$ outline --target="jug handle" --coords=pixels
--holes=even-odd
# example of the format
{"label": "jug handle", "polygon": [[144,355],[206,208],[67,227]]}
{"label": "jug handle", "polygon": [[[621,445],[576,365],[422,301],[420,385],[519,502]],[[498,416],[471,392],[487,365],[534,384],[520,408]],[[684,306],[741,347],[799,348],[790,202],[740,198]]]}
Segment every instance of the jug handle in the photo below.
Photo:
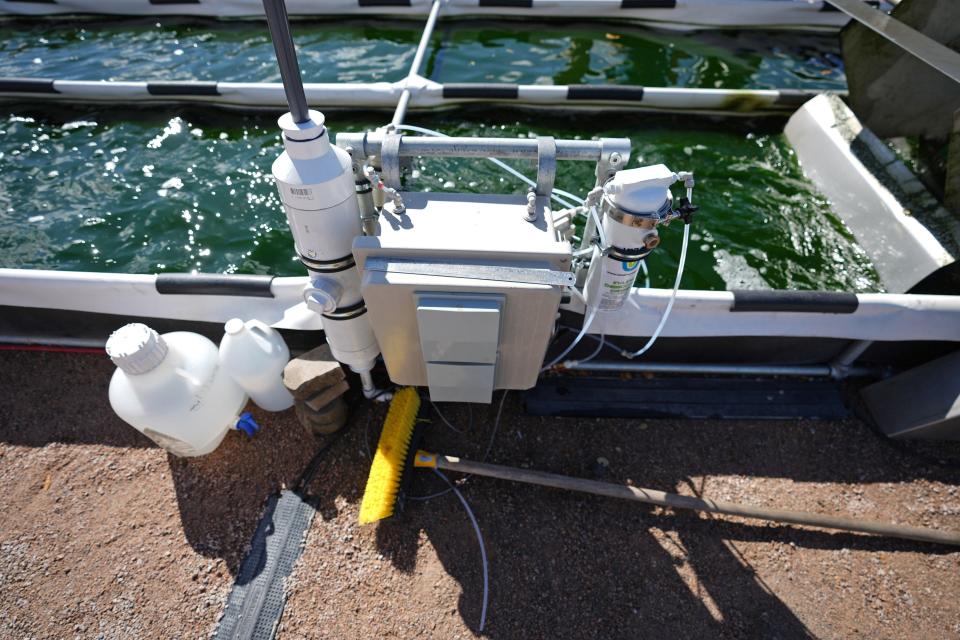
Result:
{"label": "jug handle", "polygon": [[256,334],[255,339],[259,337],[261,341],[261,346],[265,347],[266,351],[271,352],[275,350],[276,346],[268,333],[262,327],[257,324],[254,324],[248,328],[252,333]]}

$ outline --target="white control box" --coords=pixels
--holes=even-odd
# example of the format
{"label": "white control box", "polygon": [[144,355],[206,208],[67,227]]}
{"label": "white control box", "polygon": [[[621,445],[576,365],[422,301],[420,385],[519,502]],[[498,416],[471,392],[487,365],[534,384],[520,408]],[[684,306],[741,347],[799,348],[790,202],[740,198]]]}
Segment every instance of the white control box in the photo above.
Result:
{"label": "white control box", "polygon": [[403,193],[406,211],[397,216],[389,203],[380,219],[380,235],[355,238],[354,255],[362,276],[361,291],[391,379],[398,385],[429,386],[432,400],[490,403],[493,389],[526,389],[535,385],[553,330],[562,292],[560,279],[570,271],[571,249],[568,242],[559,240],[542,213],[532,222],[525,220],[526,198],[521,196],[415,193]]}

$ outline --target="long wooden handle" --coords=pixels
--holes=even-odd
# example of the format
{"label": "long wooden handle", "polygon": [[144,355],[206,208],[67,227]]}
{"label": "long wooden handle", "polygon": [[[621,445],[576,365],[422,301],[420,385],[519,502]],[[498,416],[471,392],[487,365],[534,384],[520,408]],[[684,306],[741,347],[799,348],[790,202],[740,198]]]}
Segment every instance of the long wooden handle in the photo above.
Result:
{"label": "long wooden handle", "polygon": [[564,489],[676,508],[687,509],[787,523],[856,532],[942,544],[960,546],[960,531],[941,531],[918,527],[782,509],[758,507],[668,493],[656,490],[609,483],[505,466],[470,461],[451,456],[438,455],[420,451],[415,457],[416,465],[426,467],[434,466],[441,469],[555,488]]}

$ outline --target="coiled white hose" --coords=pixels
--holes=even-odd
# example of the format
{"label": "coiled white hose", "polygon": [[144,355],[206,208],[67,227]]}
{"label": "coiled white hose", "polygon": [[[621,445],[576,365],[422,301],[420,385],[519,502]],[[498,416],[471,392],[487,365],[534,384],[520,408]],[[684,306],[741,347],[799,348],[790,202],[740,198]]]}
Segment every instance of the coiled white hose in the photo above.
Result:
{"label": "coiled white hose", "polygon": [[577,336],[565,350],[548,364],[541,368],[541,373],[550,369],[564,358],[577,346],[589,329],[599,309],[599,304],[589,309],[581,329]]}
{"label": "coiled white hose", "polygon": [[690,225],[685,223],[681,252],[674,285],[670,298],[658,325],[648,341],[641,349],[635,352],[622,351],[620,354],[629,359],[635,358],[643,354],[649,350],[658,339],[672,311],[684,270],[689,241],[690,229]]}

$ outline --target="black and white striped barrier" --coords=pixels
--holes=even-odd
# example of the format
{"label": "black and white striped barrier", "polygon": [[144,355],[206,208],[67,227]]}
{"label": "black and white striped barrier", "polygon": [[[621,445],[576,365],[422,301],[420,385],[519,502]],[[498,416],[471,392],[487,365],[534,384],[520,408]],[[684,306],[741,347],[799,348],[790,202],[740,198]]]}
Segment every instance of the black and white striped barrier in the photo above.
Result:
{"label": "black and white striped barrier", "polygon": [[[493,17],[547,17],[635,21],[663,28],[686,30],[720,28],[766,28],[832,31],[844,26],[850,19],[821,0],[800,1],[796,0],[448,0],[444,7],[444,16],[479,15]],[[84,14],[137,15],[184,15],[218,17],[264,17],[261,0],[0,0],[0,14],[29,15]],[[433,0],[287,0],[289,15],[382,15],[427,17]],[[889,2],[884,1],[881,8],[890,9]]]}
{"label": "black and white striped barrier", "polygon": [[[743,90],[594,85],[527,85],[464,83],[440,84],[424,80],[418,87],[404,83],[376,83],[304,84],[308,103],[326,109],[347,108],[393,109],[406,85],[411,93],[409,108],[428,109],[470,103],[487,103],[524,105],[567,110],[581,107],[655,111],[736,114],[791,113],[818,93],[798,90]],[[65,101],[73,103],[105,103],[121,105],[169,103],[186,104],[201,103],[245,109],[287,109],[283,86],[278,83],[194,82],[139,82],[58,80],[30,78],[0,78],[0,99],[35,102],[48,101]]]}

